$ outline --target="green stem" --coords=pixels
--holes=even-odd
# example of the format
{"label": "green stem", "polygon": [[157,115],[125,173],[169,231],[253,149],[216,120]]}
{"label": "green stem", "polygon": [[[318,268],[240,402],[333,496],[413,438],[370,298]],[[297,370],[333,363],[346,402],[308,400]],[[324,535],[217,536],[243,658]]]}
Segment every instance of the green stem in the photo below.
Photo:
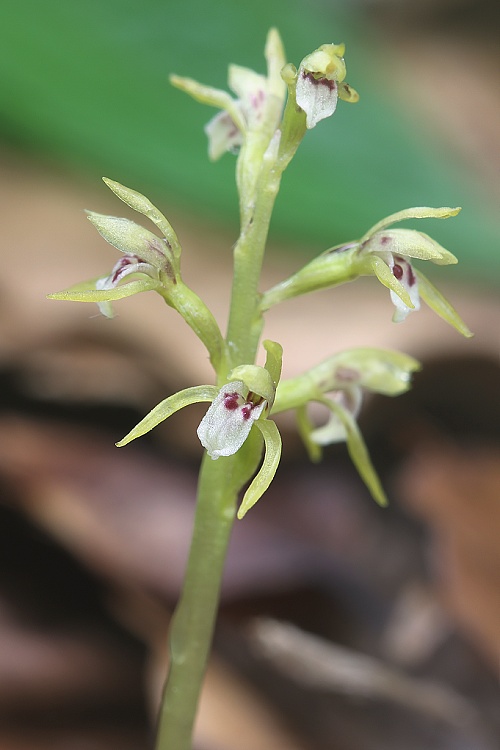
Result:
{"label": "green stem", "polygon": [[[211,644],[216,617],[223,569],[230,535],[235,518],[238,493],[255,472],[262,456],[262,438],[255,429],[235,455],[213,461],[205,455],[200,475],[194,529],[182,593],[173,618],[170,636],[171,663],[160,715],[156,750],[191,750],[191,740],[196,711]],[[271,216],[283,169],[277,166],[277,140],[273,143],[271,132],[264,145],[248,142],[240,154],[238,178],[242,224],[240,236],[234,251],[234,275],[226,343],[219,340],[218,326],[205,310],[202,302],[188,295],[184,286],[178,286],[174,294],[170,293],[167,302],[180,310],[189,324],[209,349],[219,382],[225,382],[229,369],[254,362],[262,326],[262,317],[259,313],[259,282]],[[251,145],[256,152],[263,152],[262,158],[251,159],[248,154]]]}
{"label": "green stem", "polygon": [[210,649],[218,605],[222,573],[231,531],[235,517],[237,493],[245,479],[241,470],[241,461],[234,456],[214,461],[205,455],[201,469],[193,535],[182,594],[171,625],[170,638],[171,662],[159,722],[156,750],[191,750],[191,739],[198,701]]}
{"label": "green stem", "polygon": [[211,362],[216,372],[225,367],[225,345],[218,325],[212,313],[196,293],[179,279],[176,284],[171,286],[164,292],[160,291],[168,305],[177,310],[208,350]]}
{"label": "green stem", "polygon": [[259,295],[258,289],[271,216],[277,194],[279,189],[282,170],[277,168],[275,159],[271,159],[266,164],[265,157],[255,192],[255,201],[251,215],[246,225],[242,227],[242,231],[234,250],[234,272],[227,338],[230,361],[233,367],[242,364],[250,364],[254,362],[262,325],[258,319]]}
{"label": "green stem", "polygon": [[285,300],[318,290],[331,287],[351,281],[358,277],[360,273],[354,262],[358,254],[357,244],[352,243],[341,248],[335,248],[317,257],[295,274],[281,282],[262,294],[260,304],[260,310],[264,312],[273,306]]}

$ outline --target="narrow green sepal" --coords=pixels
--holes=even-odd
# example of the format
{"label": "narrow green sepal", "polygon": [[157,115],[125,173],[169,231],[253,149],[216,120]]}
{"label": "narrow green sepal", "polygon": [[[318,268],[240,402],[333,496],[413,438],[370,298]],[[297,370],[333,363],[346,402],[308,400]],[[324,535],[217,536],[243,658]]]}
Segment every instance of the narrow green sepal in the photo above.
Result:
{"label": "narrow green sepal", "polygon": [[87,211],[88,219],[107,242],[124,253],[134,255],[158,269],[163,271],[170,270],[170,275],[174,274],[171,266],[172,254],[165,240],[161,239],[151,232],[140,225],[126,218],[103,215],[92,211]]}
{"label": "narrow green sepal", "polygon": [[461,207],[441,207],[437,208],[427,207],[412,207],[392,214],[378,222],[372,227],[368,231],[361,240],[361,244],[365,240],[371,237],[376,233],[381,231],[393,224],[409,219],[434,218],[447,218],[455,216],[460,212]]}
{"label": "narrow green sepal", "polygon": [[396,228],[377,233],[366,243],[365,248],[372,253],[380,252],[389,249],[393,256],[399,256],[433,262],[438,265],[448,265],[458,263],[458,259],[451,253],[425,233],[416,230]]}
{"label": "narrow green sepal", "polygon": [[263,340],[263,346],[267,353],[266,360],[264,367],[269,373],[276,389],[281,376],[283,348],[279,343],[269,340]]}
{"label": "narrow green sepal", "polygon": [[323,404],[340,419],[346,431],[346,439],[348,451],[351,459],[354,465],[376,502],[381,506],[386,506],[388,502],[380,481],[371,461],[369,454],[356,421],[350,412],[332,400],[327,398],[322,398],[319,402]]}
{"label": "narrow green sepal", "polygon": [[237,514],[238,519],[242,519],[249,509],[255,505],[268,488],[273,479],[280,461],[282,445],[281,437],[278,428],[273,420],[256,420],[253,427],[257,427],[260,431],[264,439],[265,447],[265,453],[261,468],[245,493]]}
{"label": "narrow green sepal", "polygon": [[83,302],[91,302],[95,303],[118,300],[145,291],[149,291],[159,288],[159,282],[149,277],[133,280],[111,289],[103,290],[96,289],[95,286],[97,279],[77,284],[65,290],[47,295],[47,299]]}
{"label": "narrow green sepal", "polygon": [[267,64],[267,79],[270,94],[276,96],[280,101],[284,100],[285,92],[285,86],[281,75],[281,71],[286,64],[286,60],[284,48],[280,35],[276,28],[272,27],[269,31],[266,39],[265,50],[265,56]]}
{"label": "narrow green sepal", "polygon": [[382,284],[396,294],[408,308],[413,309],[414,307],[409,294],[403,285],[398,281],[389,267],[381,258],[376,255],[370,254],[365,256],[361,256],[359,264],[360,274],[375,275]]}
{"label": "narrow green sepal", "polygon": [[175,87],[183,91],[199,102],[224,110],[229,114],[237,127],[241,132],[245,132],[246,128],[246,122],[235,100],[226,91],[202,84],[190,78],[171,74],[169,79],[171,84]]}
{"label": "narrow green sepal", "polygon": [[420,296],[433,311],[444,320],[456,329],[459,333],[468,338],[474,335],[461,318],[453,307],[428,279],[427,277],[418,270],[414,269],[416,275],[418,280]]}
{"label": "narrow green sepal", "polygon": [[189,387],[165,399],[150,411],[123,439],[116,443],[117,447],[122,447],[139,437],[145,434],[176,412],[185,407],[194,403],[203,402],[211,402],[216,396],[219,390],[216,386],[208,385]]}
{"label": "narrow green sepal", "polygon": [[139,213],[145,216],[155,224],[164,236],[175,259],[179,260],[181,252],[181,248],[177,236],[172,227],[166,218],[151,202],[147,197],[136,191],[108,178],[103,177],[103,181],[112,191],[115,195],[127,205]]}

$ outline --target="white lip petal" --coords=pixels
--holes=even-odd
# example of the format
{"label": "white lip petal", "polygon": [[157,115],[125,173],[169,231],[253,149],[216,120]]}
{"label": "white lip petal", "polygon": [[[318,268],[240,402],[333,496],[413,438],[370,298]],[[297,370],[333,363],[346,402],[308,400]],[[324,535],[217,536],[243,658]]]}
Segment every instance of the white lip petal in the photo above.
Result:
{"label": "white lip petal", "polygon": [[306,114],[306,125],[308,129],[312,128],[320,121],[332,115],[336,109],[338,98],[338,86],[336,80],[330,80],[325,77],[316,79],[312,74],[301,68],[299,70],[296,87],[296,99],[297,103]]}
{"label": "white lip petal", "polygon": [[200,423],[197,432],[199,439],[211,458],[215,460],[222,456],[229,456],[235,454],[241,447],[249,435],[252,425],[261,415],[267,403],[264,401],[256,406],[247,400],[245,395],[246,389],[242,381],[234,381],[222,387]]}

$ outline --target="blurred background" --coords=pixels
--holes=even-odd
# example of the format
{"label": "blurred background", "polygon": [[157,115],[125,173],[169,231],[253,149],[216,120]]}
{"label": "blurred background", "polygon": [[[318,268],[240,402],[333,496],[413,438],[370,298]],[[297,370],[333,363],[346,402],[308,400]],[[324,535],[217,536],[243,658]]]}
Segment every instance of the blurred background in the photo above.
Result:
{"label": "blurred background", "polygon": [[[117,256],[85,219],[84,209],[131,216],[99,179],[104,175],[145,193],[169,217],[183,246],[183,275],[224,324],[229,297],[230,253],[238,232],[233,156],[209,164],[203,126],[214,113],[168,85],[170,71],[225,89],[229,61],[264,71],[263,48],[268,27],[277,26],[293,64],[324,42],[346,42],[347,79],[361,94],[357,106],[340,104],[335,116],[308,134],[284,179],[272,225],[264,287],[280,279],[326,248],[358,237],[380,218],[411,205],[462,205],[460,216],[445,222],[427,221],[418,225],[460,258],[457,267],[426,270],[476,334],[468,342],[425,309],[396,327],[388,294],[372,279],[287,303],[269,313],[266,335],[283,343],[285,375],[292,375],[343,348],[367,345],[400,349],[421,358],[425,368],[406,397],[369,401],[361,423],[392,503],[387,511],[376,508],[349,463],[344,446],[331,448],[319,468],[310,466],[291,425],[283,421],[284,459],[270,493],[235,530],[224,586],[221,613],[197,731],[197,750],[428,750],[488,750],[499,746],[500,558],[499,362],[500,188],[499,7],[493,0],[350,0],[256,0],[252,3],[104,0],[60,1],[5,0],[0,11],[0,313],[0,750],[149,748],[152,742],[155,709],[166,665],[165,635],[179,589],[190,533],[200,449],[194,432],[203,412],[193,407],[140,442],[119,451],[113,445],[152,405],[179,388],[207,381],[211,374],[202,346],[160,299],[145,294],[117,303],[115,320],[102,319],[91,306],[47,301],[45,294],[109,272]],[[263,616],[280,620],[277,632],[255,625]],[[313,653],[311,636],[321,637],[321,658]]]}

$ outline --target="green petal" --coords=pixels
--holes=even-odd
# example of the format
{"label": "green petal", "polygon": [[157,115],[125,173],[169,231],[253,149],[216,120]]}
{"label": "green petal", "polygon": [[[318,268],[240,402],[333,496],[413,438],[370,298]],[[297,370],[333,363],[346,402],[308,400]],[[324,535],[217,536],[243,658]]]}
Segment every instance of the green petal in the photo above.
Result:
{"label": "green petal", "polygon": [[238,519],[242,519],[247,512],[260,498],[268,488],[275,474],[280,461],[282,444],[279,431],[274,421],[258,419],[253,425],[261,431],[265,444],[265,452],[262,466],[245,493],[241,504],[237,514]]}
{"label": "green petal", "polygon": [[341,352],[329,358],[305,373],[315,385],[317,389],[324,393],[337,390],[341,390],[351,386],[359,386],[384,395],[394,396],[403,393],[408,390],[411,384],[411,374],[421,368],[418,361],[409,355],[399,352],[376,348],[356,348]]}
{"label": "green petal", "polygon": [[263,346],[267,353],[265,368],[269,373],[273,381],[275,388],[277,387],[281,376],[282,364],[282,357],[283,351],[282,347],[279,343],[268,340],[263,340]]}
{"label": "green petal", "polygon": [[[411,374],[420,369],[420,364],[416,359],[400,352],[375,348],[356,348],[336,354],[296,377],[280,381],[272,411],[272,415],[290,409],[296,409],[325,393],[342,390],[355,385],[388,396],[394,396],[405,392],[411,387]],[[302,436],[307,448],[307,442],[301,431]]]}
{"label": "green petal", "polygon": [[382,259],[375,255],[370,254],[361,260],[360,267],[365,266],[370,269],[370,273],[374,274],[383,285],[393,291],[411,310],[415,308],[406,289],[395,277],[388,265]]}
{"label": "green petal", "polygon": [[422,273],[416,269],[413,269],[418,279],[419,289],[420,296],[433,311],[452,326],[460,333],[468,338],[473,336],[473,334],[450,303],[446,299]]}
{"label": "green petal", "polygon": [[329,408],[342,422],[346,430],[347,436],[347,448],[352,461],[358,472],[368,488],[372,496],[380,506],[385,506],[388,504],[387,499],[377,474],[372,463],[362,436],[356,421],[352,415],[340,405],[330,399],[325,398],[319,401]]}
{"label": "green petal", "polygon": [[281,71],[286,63],[286,59],[284,49],[281,38],[277,29],[271,28],[268,33],[266,41],[265,51],[265,55],[267,63],[268,81],[269,92],[279,98],[283,102],[286,94],[286,85],[281,76]]}
{"label": "green petal", "polygon": [[170,265],[168,259],[171,254],[165,240],[161,239],[148,230],[128,219],[103,215],[88,210],[88,219],[107,242],[124,253],[138,256],[142,260],[157,268],[164,270]]}
{"label": "green petal", "polygon": [[172,85],[188,94],[198,101],[205,104],[224,110],[229,114],[240,131],[245,132],[246,128],[246,124],[242,114],[235,100],[225,91],[201,84],[192,79],[175,75],[170,75],[170,81]]}
{"label": "green petal", "polygon": [[395,256],[400,256],[425,260],[429,260],[438,265],[448,265],[458,263],[457,258],[425,233],[414,230],[400,229],[390,229],[373,235],[364,247],[364,252],[380,252],[389,251]]}
{"label": "green petal", "polygon": [[357,103],[359,100],[359,93],[348,84],[345,82],[341,82],[338,87],[338,95],[340,99],[349,103]]}
{"label": "green petal", "polygon": [[375,233],[380,231],[395,223],[408,219],[435,218],[449,218],[457,215],[461,209],[460,207],[442,207],[438,208],[424,207],[413,207],[395,213],[383,219],[372,227],[364,236],[361,241],[362,242],[374,235]]}
{"label": "green petal", "polygon": [[153,290],[160,285],[149,277],[128,282],[109,290],[97,290],[95,287],[96,280],[81,283],[59,292],[47,295],[48,299],[96,303],[121,299],[145,291]]}
{"label": "green petal", "polygon": [[275,387],[271,376],[266,368],[255,365],[242,365],[233,369],[228,375],[228,381],[238,380],[242,381],[247,388],[252,392],[262,397],[268,404],[270,409],[274,401],[275,393]]}
{"label": "green petal", "polygon": [[237,95],[238,99],[243,100],[248,99],[249,95],[260,89],[267,90],[267,79],[251,69],[235,64],[229,64],[228,84],[232,91]]}
{"label": "green petal", "polygon": [[147,197],[136,191],[126,187],[119,183],[108,178],[103,178],[104,183],[113,191],[118,198],[131,208],[145,216],[156,225],[167,241],[175,259],[178,260],[180,256],[181,250],[178,239],[171,225],[165,217],[151,202]]}
{"label": "green petal", "polygon": [[196,386],[185,389],[165,399],[156,406],[121,440],[115,445],[122,447],[153,429],[153,428],[179,410],[191,404],[201,402],[212,402],[220,390],[216,386],[208,385]]}
{"label": "green petal", "polygon": [[394,351],[375,348],[360,348],[343,352],[333,358],[336,365],[337,385],[331,389],[341,388],[340,383],[345,374],[345,370],[350,368],[359,369],[360,375],[357,385],[387,396],[395,396],[405,392],[411,387],[411,375],[416,371],[420,370],[421,366],[417,360],[406,354]]}

